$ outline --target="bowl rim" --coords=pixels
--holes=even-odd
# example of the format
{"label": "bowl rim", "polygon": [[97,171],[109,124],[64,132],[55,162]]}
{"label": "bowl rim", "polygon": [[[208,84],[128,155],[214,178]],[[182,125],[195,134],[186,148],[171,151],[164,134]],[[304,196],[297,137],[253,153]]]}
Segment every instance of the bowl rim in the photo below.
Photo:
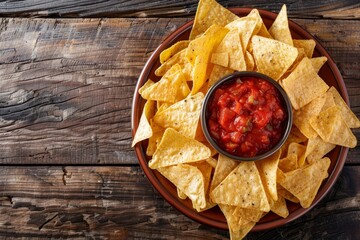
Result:
{"label": "bowl rim", "polygon": [[[171,195],[163,186],[152,170],[148,167],[144,150],[141,144],[136,144],[135,149],[135,153],[142,169],[153,188],[157,190],[159,193],[167,202],[181,213],[198,222],[212,227],[224,230],[228,230],[227,224],[203,216],[194,211],[182,206],[180,200]],[[349,148],[345,147],[340,147],[338,158],[336,160],[333,170],[329,175],[324,185],[318,192],[313,202],[309,208],[299,208],[295,210],[286,218],[281,218],[270,222],[258,223],[253,227],[252,232],[267,230],[284,225],[299,218],[308,212],[321,201],[330,190],[339,176],[343,168]],[[191,28],[194,20],[190,20],[178,28],[164,39],[161,44],[157,47],[146,62],[137,81],[133,98],[131,116],[131,121],[132,137],[134,137],[139,122],[140,116],[139,112],[140,106],[140,96],[137,91],[145,82],[147,77],[151,70],[150,66],[157,62],[161,51],[173,44],[177,38],[183,34]],[[341,74],[334,61],[319,41],[306,30],[289,18],[288,23],[291,31],[300,32],[304,35],[306,39],[313,39],[316,43],[316,49],[324,56],[328,58],[327,63],[339,86],[339,91],[345,102],[349,105],[349,98],[345,84]],[[239,16],[244,16],[255,8],[240,8],[229,8],[229,10]],[[274,20],[278,14],[262,9],[258,9],[260,15]]]}
{"label": "bowl rim", "polygon": [[[258,72],[250,71],[237,71],[233,73],[228,75],[227,75],[220,79],[212,86],[210,88],[206,94],[202,105],[200,117],[202,130],[206,138],[212,147],[213,147],[220,153],[226,156],[235,160],[244,161],[258,161],[270,156],[280,149],[287,139],[289,135],[292,128],[293,119],[293,115],[291,103],[289,97],[279,83],[274,80],[270,77],[264,74]],[[277,144],[268,151],[256,156],[252,157],[243,157],[236,155],[231,154],[222,148],[211,136],[208,129],[207,116],[207,110],[209,102],[213,95],[216,89],[223,85],[236,80],[239,77],[255,77],[266,81],[276,88],[280,95],[280,96],[285,104],[284,108],[285,108],[287,115],[286,121],[286,125],[284,126],[283,135]]]}

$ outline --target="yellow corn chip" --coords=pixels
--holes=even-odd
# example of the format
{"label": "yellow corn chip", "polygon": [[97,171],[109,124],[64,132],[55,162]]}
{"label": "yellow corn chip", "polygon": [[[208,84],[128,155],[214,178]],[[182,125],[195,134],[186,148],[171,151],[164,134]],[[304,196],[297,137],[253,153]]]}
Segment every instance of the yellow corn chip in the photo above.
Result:
{"label": "yellow corn chip", "polygon": [[317,97],[321,95],[326,92],[329,87],[317,74],[312,67],[311,62],[308,58],[304,58],[290,75],[282,81],[284,89],[288,95],[293,107],[297,110],[304,106],[310,102]]}
{"label": "yellow corn chip", "polygon": [[245,59],[247,71],[254,71],[255,69],[255,64],[254,59],[250,52],[246,51],[245,55]]}
{"label": "yellow corn chip", "polygon": [[317,132],[313,129],[309,122],[311,118],[319,114],[326,100],[326,94],[323,94],[318,97],[314,99],[309,103],[298,110],[294,110],[293,121],[294,125],[308,138],[314,138],[317,136]]}
{"label": "yellow corn chip", "polygon": [[298,50],[296,48],[275,40],[258,36],[253,36],[252,41],[253,53],[258,72],[262,73],[269,76],[275,80],[278,80],[287,70],[293,63],[296,59],[298,54]]}
{"label": "yellow corn chip", "polygon": [[211,184],[211,191],[219,185],[235,168],[239,163],[238,161],[234,160],[231,159],[221,154],[219,154],[218,160],[215,169]]}
{"label": "yellow corn chip", "polygon": [[334,106],[322,112],[317,116],[311,119],[310,122],[311,126],[316,130],[319,135],[324,141],[334,144],[352,148],[356,146],[357,142],[356,138],[341,115],[341,111],[338,106]]}
{"label": "yellow corn chip", "polygon": [[321,137],[317,136],[316,138],[310,139],[308,141],[305,155],[307,163],[311,164],[318,160],[322,158],[329,152],[337,146],[334,144],[328,143],[322,140]]}
{"label": "yellow corn chip", "polygon": [[244,55],[240,40],[239,33],[237,30],[230,30],[225,36],[221,42],[218,46],[215,52],[218,53],[227,53],[228,57],[228,65],[222,64],[216,63],[224,67],[228,67],[235,70],[241,71],[245,71],[246,69],[246,64]]}
{"label": "yellow corn chip", "polygon": [[269,32],[273,38],[277,40],[287,44],[291,46],[293,46],[293,42],[291,34],[288,23],[287,12],[287,10],[286,5],[283,5],[279,13],[271,27],[270,26]]}
{"label": "yellow corn chip", "polygon": [[360,126],[360,121],[357,117],[351,110],[339,93],[334,87],[329,88],[329,92],[331,92],[336,105],[340,107],[340,111],[342,116],[349,128],[359,128]]}
{"label": "yellow corn chip", "polygon": [[277,185],[278,195],[279,196],[281,196],[286,199],[290,201],[295,203],[299,203],[299,201],[294,195],[284,188],[279,184]]}
{"label": "yellow corn chip", "polygon": [[287,153],[289,154],[284,158],[280,159],[279,162],[278,166],[283,172],[287,172],[292,171],[298,168],[298,156],[295,154],[291,154]]}
{"label": "yellow corn chip", "polygon": [[170,106],[164,110],[156,114],[154,118],[155,123],[164,128],[172,128],[178,131],[185,136],[191,138],[195,138],[203,100],[205,96],[201,93],[197,93],[196,95],[190,96]]}
{"label": "yellow corn chip", "polygon": [[215,158],[209,157],[211,158],[206,159],[206,161],[211,167],[215,169],[217,164],[217,160],[213,159]]}
{"label": "yellow corn chip", "polygon": [[218,65],[214,65],[213,69],[212,70],[209,78],[208,87],[209,88],[222,78],[234,72],[235,71],[229,68],[223,67]]}
{"label": "yellow corn chip", "polygon": [[161,127],[154,123],[153,119],[151,119],[150,123],[153,133],[151,137],[149,139],[147,148],[146,153],[146,155],[151,156],[153,155],[157,148],[158,144],[159,144],[164,133],[165,129],[161,128]]}
{"label": "yellow corn chip", "polygon": [[220,209],[223,213],[226,219],[229,229],[229,230],[231,229],[234,231],[238,231],[240,230],[240,226],[239,222],[240,218],[239,216],[233,215],[233,213],[236,208],[236,206],[232,206],[224,204],[218,204]]}
{"label": "yellow corn chip", "polygon": [[143,91],[154,84],[154,82],[150,79],[148,79],[141,88],[140,87],[138,91],[139,93],[141,95]]}
{"label": "yellow corn chip", "polygon": [[149,138],[153,135],[153,132],[149,122],[149,120],[153,115],[155,106],[153,101],[149,100],[148,100],[144,106],[142,115],[141,116],[139,124],[134,137],[133,139],[132,146],[133,147],[139,142]]}
{"label": "yellow corn chip", "polygon": [[219,65],[224,67],[228,67],[229,63],[229,56],[227,52],[216,52],[212,54],[211,59],[211,63]]}
{"label": "yellow corn chip", "polygon": [[275,201],[271,199],[269,200],[270,206],[271,211],[280,216],[284,218],[286,218],[289,214],[289,212],[286,203],[284,196],[283,198],[279,193],[278,198],[278,199],[279,200]]}
{"label": "yellow corn chip", "polygon": [[253,222],[249,222],[249,223],[242,225],[241,225],[239,230],[237,231],[232,230],[231,228],[229,229],[230,235],[230,240],[234,240],[243,239],[251,230],[255,225],[257,223]]}
{"label": "yellow corn chip", "polygon": [[260,15],[258,10],[257,9],[253,9],[249,14],[249,16],[254,17],[257,19],[256,25],[257,25],[253,34],[254,35],[256,35],[268,38],[272,38],[272,37],[268,31]]}
{"label": "yellow corn chip", "polygon": [[[261,181],[259,173],[256,167],[254,162],[242,162],[210,193],[211,198],[213,202],[225,204],[235,206],[239,206],[245,208],[258,209],[266,212],[270,210],[270,207],[266,197],[265,191]],[[233,186],[237,186],[236,188]]]}
{"label": "yellow corn chip", "polygon": [[185,200],[187,197],[187,195],[178,188],[177,189],[177,194],[179,198]]}
{"label": "yellow corn chip", "polygon": [[330,165],[330,158],[324,158],[317,161],[312,164],[302,168],[286,173],[282,173],[278,174],[278,181],[280,185],[281,185],[299,199],[302,207],[306,208],[310,207],[323,180],[328,177],[327,171]]}
{"label": "yellow corn chip", "polygon": [[298,143],[291,143],[290,145],[289,143],[288,154],[288,155],[295,154],[297,157],[298,163],[298,167],[302,167],[304,165],[305,161],[305,156],[306,146],[302,145]]}
{"label": "yellow corn chip", "polygon": [[[203,144],[193,139],[184,136],[173,129],[167,128],[157,149],[153,156],[152,160],[149,161],[149,168],[156,169],[160,167],[164,167],[181,163],[185,163],[194,162],[202,160],[209,158],[211,153],[209,148],[208,148]],[[191,197],[187,194],[189,198]]]}
{"label": "yellow corn chip", "polygon": [[174,184],[177,188],[191,199],[194,205],[201,207],[206,207],[206,200],[204,186],[204,180],[203,176],[201,172],[197,167],[185,164],[178,164],[173,166],[163,167],[157,169],[160,173]]}
{"label": "yellow corn chip", "polygon": [[177,64],[181,67],[181,71],[183,72],[184,76],[187,81],[191,80],[192,65],[187,58],[186,55],[187,50],[185,49],[184,49],[174,55],[164,62],[160,67],[156,69],[155,74],[157,76],[162,76],[166,74],[173,66]]}
{"label": "yellow corn chip", "polygon": [[320,56],[322,57],[311,58],[310,60],[313,67],[316,73],[318,73],[323,65],[324,65],[327,60],[328,59],[324,56]]}
{"label": "yellow corn chip", "polygon": [[294,48],[295,47],[299,49],[300,48],[304,49],[306,56],[306,57],[311,58],[313,54],[314,48],[315,50],[316,42],[312,39],[293,39]]}
{"label": "yellow corn chip", "polygon": [[264,159],[255,162],[261,178],[262,182],[264,186],[265,190],[271,198],[275,201],[276,201],[278,197],[277,196],[276,181],[277,171],[279,160],[281,154],[280,150],[270,156]]}
{"label": "yellow corn chip", "polygon": [[188,40],[182,40],[184,41],[179,41],[174,44],[170,47],[166,49],[161,52],[159,57],[160,61],[161,65],[162,64],[173,56],[177,53],[184,49],[188,46],[190,41]]}
{"label": "yellow corn chip", "polygon": [[200,0],[197,9],[193,26],[190,35],[189,39],[192,40],[198,36],[204,33],[211,25],[216,24],[222,26],[224,26],[230,22],[234,21],[239,17],[219,4],[214,0]]}
{"label": "yellow corn chip", "polygon": [[336,106],[336,104],[334,100],[333,93],[332,95],[331,91],[327,91],[325,94],[325,102],[320,112],[324,111],[331,107]]}
{"label": "yellow corn chip", "polygon": [[261,218],[262,217],[264,212],[256,209],[250,209],[238,207],[236,207],[236,208],[232,214],[240,218],[240,222],[239,222],[241,225],[246,224],[249,222],[258,222]]}
{"label": "yellow corn chip", "polygon": [[225,27],[231,31],[236,30],[240,35],[241,44],[244,52],[248,49],[249,43],[252,36],[258,31],[257,27],[257,23],[258,21],[256,16],[254,15],[248,15],[248,16],[240,18],[226,25],[227,26]]}

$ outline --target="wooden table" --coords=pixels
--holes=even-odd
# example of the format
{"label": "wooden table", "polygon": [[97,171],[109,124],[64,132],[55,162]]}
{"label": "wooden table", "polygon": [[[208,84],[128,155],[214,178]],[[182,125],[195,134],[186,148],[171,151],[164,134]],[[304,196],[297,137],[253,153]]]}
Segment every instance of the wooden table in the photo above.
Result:
{"label": "wooden table", "polygon": [[[73,0],[61,1],[36,0],[32,1],[8,1],[0,3],[0,108],[0,238],[37,238],[140,239],[228,239],[228,232],[202,225],[184,216],[168,204],[150,185],[139,166],[131,145],[130,113],[135,84],[145,61],[166,36],[193,17],[197,6],[197,0],[181,1],[170,0],[158,1],[102,1],[98,0],[78,1]],[[339,1],[287,1],[289,17],[313,34],[323,45],[334,59],[345,80],[352,110],[360,117],[360,7],[357,0]],[[360,235],[360,145],[350,150],[342,174],[329,194],[312,210],[303,217],[280,228],[248,234],[248,239],[357,239]],[[245,1],[219,1],[227,7],[255,7],[279,12],[281,3],[271,4],[261,0]],[[360,140],[360,129],[355,129],[355,134]]]}

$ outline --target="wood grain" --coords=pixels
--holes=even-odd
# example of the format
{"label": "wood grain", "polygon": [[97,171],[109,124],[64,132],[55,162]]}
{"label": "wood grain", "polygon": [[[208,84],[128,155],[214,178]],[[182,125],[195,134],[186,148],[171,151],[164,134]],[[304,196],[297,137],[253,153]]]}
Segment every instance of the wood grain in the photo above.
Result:
{"label": "wood grain", "polygon": [[[187,16],[194,16],[197,6],[199,0],[188,0],[184,1],[168,0],[147,1],[145,0],[121,1],[113,0],[106,1],[100,0],[68,0],[64,1],[48,0],[29,0],[25,1],[4,1],[0,3],[0,16],[45,17],[143,17],[164,17]],[[360,10],[358,0],[333,0],[329,1],[323,0],[315,1],[292,1],[288,0],[271,2],[262,0],[245,1],[243,0],[218,0],[224,7],[254,7],[278,12],[283,4],[287,4],[290,17],[300,16],[306,18],[326,18],[349,19],[359,19],[360,15]]]}
{"label": "wood grain", "polygon": [[[191,220],[175,210],[154,191],[143,175],[142,171],[138,166],[120,167],[73,167],[69,166],[61,167],[38,166],[14,167],[9,166],[0,168],[0,238],[10,237],[39,238],[62,238],[131,239],[226,239],[229,234],[225,231],[217,230],[200,224]],[[326,197],[312,210],[304,216],[293,222],[277,229],[249,234],[247,239],[352,239],[359,234],[360,214],[360,200],[359,196],[360,186],[357,181],[360,176],[360,166],[347,166],[343,171],[339,179]]]}
{"label": "wood grain", "polygon": [[[0,134],[2,142],[0,146],[0,164],[136,164],[137,160],[131,146],[130,121],[132,97],[137,79],[144,64],[152,52],[162,41],[165,37],[189,19],[182,18],[112,19],[38,19],[2,18],[0,24]],[[348,90],[353,111],[360,117],[360,65],[358,64],[360,33],[357,20],[326,20],[294,19],[294,21],[303,26],[319,40],[333,57],[344,77]],[[359,163],[360,147],[351,150],[347,162],[352,163]],[[355,130],[356,137],[360,140],[360,130]]]}

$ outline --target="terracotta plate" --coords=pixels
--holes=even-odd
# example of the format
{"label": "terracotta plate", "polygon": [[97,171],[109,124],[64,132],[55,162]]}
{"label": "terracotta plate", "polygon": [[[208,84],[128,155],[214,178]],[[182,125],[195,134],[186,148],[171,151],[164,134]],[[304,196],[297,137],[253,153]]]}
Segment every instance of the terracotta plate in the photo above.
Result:
{"label": "terracotta plate", "polygon": [[[187,216],[203,224],[222,229],[228,229],[225,218],[218,207],[199,213],[193,209],[190,200],[182,200],[177,197],[177,192],[175,186],[157,172],[150,169],[147,164],[150,158],[145,155],[147,145],[147,141],[143,141],[141,144],[137,144],[135,149],[140,165],[150,182],[159,193],[174,207]],[[331,160],[331,164],[329,170],[329,176],[323,183],[311,207],[306,209],[300,207],[300,205],[288,202],[288,207],[290,213],[286,220],[270,212],[254,227],[252,231],[265,230],[283,225],[298,218],[307,212],[319,202],[323,198],[333,185],[343,168],[348,150],[347,148],[337,146],[337,147],[327,155]],[[138,126],[144,102],[138,93],[138,89],[145,83],[148,78],[155,80],[160,80],[154,74],[155,69],[160,65],[159,60],[159,55],[161,51],[169,47],[176,42],[180,40],[188,39],[193,22],[188,22],[170,35],[164,41],[154,52],[146,63],[138,80],[133,99],[132,114],[132,131],[133,137]],[[333,60],[326,51],[314,37],[301,27],[289,19],[289,26],[294,39],[314,39],[317,44],[314,52],[314,56],[326,56],[328,60],[318,74],[326,81],[328,85],[336,87],[347,103],[349,103],[348,97],[344,82],[340,73]],[[265,24],[269,28],[275,19],[277,14],[262,10],[259,10]],[[247,8],[236,8],[230,10],[240,16],[245,16],[252,10]]]}

